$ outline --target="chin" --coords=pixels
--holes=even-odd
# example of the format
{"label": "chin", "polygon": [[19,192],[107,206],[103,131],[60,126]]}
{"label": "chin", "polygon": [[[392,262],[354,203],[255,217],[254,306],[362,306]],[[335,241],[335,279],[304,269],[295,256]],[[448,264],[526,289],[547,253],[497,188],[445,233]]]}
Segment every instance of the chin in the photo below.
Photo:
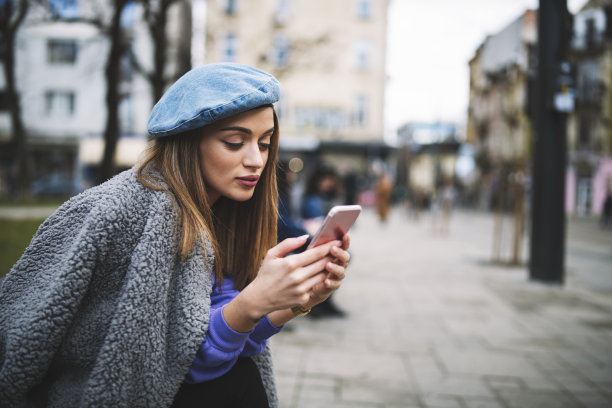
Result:
{"label": "chin", "polygon": [[249,200],[253,197],[254,193],[255,192],[243,192],[239,194],[233,194],[226,196],[229,198],[235,201],[240,202],[244,202]]}

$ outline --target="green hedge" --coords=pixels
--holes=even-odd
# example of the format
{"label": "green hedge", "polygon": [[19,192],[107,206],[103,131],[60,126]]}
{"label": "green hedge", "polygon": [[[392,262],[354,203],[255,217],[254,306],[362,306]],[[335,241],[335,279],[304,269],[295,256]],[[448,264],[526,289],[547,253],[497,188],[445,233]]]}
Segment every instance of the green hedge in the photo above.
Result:
{"label": "green hedge", "polygon": [[7,274],[12,266],[20,257],[30,242],[37,229],[44,219],[6,219],[0,218],[0,276]]}

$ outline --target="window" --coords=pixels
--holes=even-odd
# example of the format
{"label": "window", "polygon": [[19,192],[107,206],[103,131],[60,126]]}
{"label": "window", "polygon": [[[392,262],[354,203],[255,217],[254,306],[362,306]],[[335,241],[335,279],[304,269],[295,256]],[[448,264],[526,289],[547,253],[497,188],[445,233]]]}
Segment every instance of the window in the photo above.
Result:
{"label": "window", "polygon": [[49,90],[45,92],[45,113],[47,116],[58,117],[69,117],[74,115],[75,109],[75,97],[74,92],[70,91]]}
{"label": "window", "polygon": [[271,54],[271,63],[277,68],[283,68],[288,65],[289,53],[290,48],[289,45],[289,40],[284,36],[276,36],[273,41],[273,48]]}
{"label": "window", "polygon": [[275,19],[276,24],[281,26],[286,24],[289,18],[290,14],[290,0],[276,0],[276,4]]}
{"label": "window", "polygon": [[47,59],[50,64],[73,64],[76,62],[77,54],[77,44],[75,40],[57,39],[49,39],[47,43]]}
{"label": "window", "polygon": [[237,10],[237,6],[238,0],[225,0],[224,7],[224,12],[229,15],[233,15],[236,14]]}
{"label": "window", "polygon": [[120,24],[122,28],[126,29],[133,28],[137,15],[136,16],[137,10],[137,5],[135,1],[129,1],[124,7],[121,14],[120,19]]}
{"label": "window", "polygon": [[296,127],[300,129],[313,129],[333,130],[331,131],[342,129],[344,121],[344,116],[341,110],[337,109],[324,108],[320,107],[309,107],[307,108],[297,108],[295,113],[296,117]]}
{"label": "window", "polygon": [[8,111],[10,106],[10,100],[8,91],[4,90],[0,90],[0,111]]}
{"label": "window", "polygon": [[591,50],[595,49],[598,44],[598,35],[596,27],[594,18],[590,18],[586,20],[586,42],[587,50]]}
{"label": "window", "polygon": [[584,114],[579,117],[578,125],[579,127],[578,129],[579,131],[577,143],[576,150],[589,150],[591,147],[591,143],[593,136],[593,125],[594,121],[591,115]]}
{"label": "window", "polygon": [[130,42],[127,46],[127,49],[125,53],[123,53],[120,59],[120,79],[124,81],[131,81],[133,78],[134,65],[131,58],[135,58],[134,54],[134,50],[133,43]]}
{"label": "window", "polygon": [[134,123],[133,104],[131,96],[129,94],[125,94],[120,97],[119,110],[119,119],[122,132],[131,132],[134,127]]}
{"label": "window", "polygon": [[51,11],[53,15],[63,19],[74,19],[79,17],[78,0],[49,0],[49,6]]}
{"label": "window", "polygon": [[228,33],[224,39],[224,45],[222,53],[222,59],[227,62],[234,62],[236,59],[237,49],[236,51],[237,45],[237,40],[234,34]]}
{"label": "window", "polygon": [[371,0],[356,0],[355,6],[356,8],[356,14],[358,18],[363,19],[370,19],[372,16],[372,4]]}
{"label": "window", "polygon": [[358,127],[366,126],[368,124],[369,112],[369,98],[364,95],[359,95],[355,97],[353,104],[353,109],[351,117],[351,121],[353,126]]}
{"label": "window", "polygon": [[371,56],[371,45],[369,40],[365,39],[360,39],[355,42],[354,47],[354,64],[356,69],[361,70],[366,70],[370,68]]}

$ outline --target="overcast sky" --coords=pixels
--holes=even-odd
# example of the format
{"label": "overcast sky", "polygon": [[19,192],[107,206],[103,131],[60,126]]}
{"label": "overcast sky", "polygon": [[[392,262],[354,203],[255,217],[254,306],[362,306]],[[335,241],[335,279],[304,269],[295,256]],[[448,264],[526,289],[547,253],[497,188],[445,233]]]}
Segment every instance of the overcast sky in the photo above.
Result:
{"label": "overcast sky", "polygon": [[[468,62],[487,35],[499,32],[527,9],[538,7],[539,0],[391,0],[389,9],[387,63],[388,80],[386,94],[385,120],[387,140],[394,142],[397,127],[407,122],[418,121],[450,121],[464,125],[467,117],[469,82]],[[574,14],[587,0],[567,0],[569,10]]]}

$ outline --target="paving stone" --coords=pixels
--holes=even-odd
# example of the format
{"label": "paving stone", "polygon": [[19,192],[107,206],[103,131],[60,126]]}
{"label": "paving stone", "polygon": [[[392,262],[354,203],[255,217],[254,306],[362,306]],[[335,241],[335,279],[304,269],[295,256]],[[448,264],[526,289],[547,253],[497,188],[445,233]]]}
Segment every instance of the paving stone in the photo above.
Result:
{"label": "paving stone", "polygon": [[319,401],[313,401],[308,400],[304,401],[300,401],[297,406],[297,408],[380,408],[383,406],[379,404],[346,403],[341,401],[337,402]]}
{"label": "paving stone", "polygon": [[450,396],[439,395],[435,394],[425,394],[420,397],[425,407],[430,408],[464,408],[464,407],[459,398]]}
{"label": "paving stone", "polygon": [[525,379],[524,383],[528,389],[533,390],[542,390],[560,392],[564,392],[564,386],[556,381],[551,377],[531,377],[533,378]]}
{"label": "paving stone", "polygon": [[528,377],[539,376],[538,371],[530,361],[521,355],[515,355],[488,351],[484,352],[476,352],[470,351],[459,353],[445,351],[440,353],[440,357],[445,367],[449,373],[458,374],[468,374],[482,376],[501,376]]}
{"label": "paving stone", "polygon": [[357,355],[353,353],[338,349],[320,348],[315,349],[311,347],[308,351],[305,365],[304,372],[310,374],[337,376],[352,379],[388,380],[397,379],[408,381],[408,376],[403,364],[397,355],[378,353],[363,354]]}
{"label": "paving stone", "polygon": [[493,390],[519,390],[527,388],[524,382],[521,378],[515,377],[491,376],[486,376],[483,380],[488,387]]}
{"label": "paving stone", "polygon": [[597,391],[597,385],[587,380],[577,371],[568,371],[561,373],[554,373],[550,375],[554,380],[560,384],[567,390],[572,393],[588,393]]}
{"label": "paving stone", "polygon": [[575,408],[580,406],[580,403],[570,396],[566,394],[546,391],[526,390],[519,391],[501,390],[498,395],[502,399],[505,406],[509,408]]}
{"label": "paving stone", "polygon": [[496,399],[492,398],[482,398],[466,397],[462,397],[462,405],[468,408],[505,408],[505,406]]}
{"label": "paving stone", "polygon": [[295,375],[286,375],[276,372],[276,378],[277,390],[279,398],[280,406],[284,408],[292,406],[293,402],[298,397],[296,387],[297,389],[298,380]]}
{"label": "paving stone", "polygon": [[608,408],[612,407],[612,398],[607,397],[600,393],[574,393],[573,395],[575,399],[581,402],[585,407],[592,408]]}
{"label": "paving stone", "polygon": [[408,387],[397,384],[395,385],[387,383],[379,383],[368,381],[345,381],[340,388],[341,392],[341,400],[347,402],[398,404],[402,403],[412,405],[418,404],[416,393]]}
{"label": "paving stone", "polygon": [[298,392],[299,397],[300,401],[319,402],[327,402],[331,403],[335,402],[340,401],[336,387],[332,385],[332,386],[311,385],[302,383],[302,385]]}
{"label": "paving stone", "polygon": [[435,393],[448,396],[456,396],[483,397],[492,398],[495,396],[482,379],[476,377],[458,376],[454,376],[450,375],[437,378],[432,377],[428,378],[421,378],[418,384],[420,392],[431,394]]}

